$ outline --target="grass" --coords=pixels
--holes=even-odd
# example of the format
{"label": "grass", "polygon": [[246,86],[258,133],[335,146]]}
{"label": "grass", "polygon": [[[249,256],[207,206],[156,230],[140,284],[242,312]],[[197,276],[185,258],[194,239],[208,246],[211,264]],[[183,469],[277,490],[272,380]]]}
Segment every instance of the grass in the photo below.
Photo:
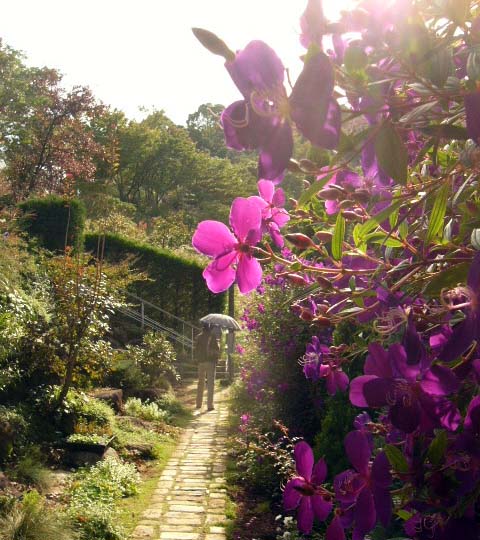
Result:
{"label": "grass", "polygon": [[142,479],[136,495],[121,500],[118,505],[120,525],[125,528],[126,532],[130,535],[140,519],[141,514],[149,507],[154,490],[156,489],[159,478],[173,451],[176,446],[176,441],[172,439],[164,439],[157,447],[157,452],[156,461],[147,467],[142,473]]}

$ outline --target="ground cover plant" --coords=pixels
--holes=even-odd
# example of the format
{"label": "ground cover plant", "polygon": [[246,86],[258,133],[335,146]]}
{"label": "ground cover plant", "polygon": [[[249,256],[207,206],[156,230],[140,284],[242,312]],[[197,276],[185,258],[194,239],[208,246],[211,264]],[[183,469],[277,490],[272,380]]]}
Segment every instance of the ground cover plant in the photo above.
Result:
{"label": "ground cover plant", "polygon": [[[224,110],[220,118],[228,148],[258,152],[258,195],[236,198],[231,205],[229,226],[214,220],[200,222],[193,236],[193,247],[211,259],[203,274],[210,291],[222,292],[236,282],[242,294],[262,287],[263,263],[274,276],[296,286],[284,309],[292,309],[315,333],[301,355],[303,375],[313,383],[322,383],[328,396],[346,395],[342,405],[357,411],[343,441],[344,467],[315,455],[307,441],[298,442],[294,449],[296,471],[284,486],[283,501],[286,511],[296,511],[299,532],[309,535],[314,527],[329,540],[376,538],[449,539],[458,535],[471,540],[479,536],[479,449],[478,306],[480,261],[478,183],[480,168],[480,7],[477,1],[362,0],[334,24],[325,18],[320,0],[309,0],[300,20],[303,67],[297,81],[290,82],[280,58],[264,41],[255,40],[236,52],[210,31],[194,28],[194,34],[209,51],[224,58],[226,70],[239,90],[239,99]],[[308,185],[287,214],[281,183],[288,168],[304,175]],[[308,159],[292,160],[295,129],[312,145],[330,151],[328,163]]]}

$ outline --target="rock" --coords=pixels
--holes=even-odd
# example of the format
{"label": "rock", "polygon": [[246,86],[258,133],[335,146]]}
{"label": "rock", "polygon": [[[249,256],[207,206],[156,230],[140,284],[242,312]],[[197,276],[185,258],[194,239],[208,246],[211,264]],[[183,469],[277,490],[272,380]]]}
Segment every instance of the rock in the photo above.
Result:
{"label": "rock", "polygon": [[66,462],[74,467],[93,466],[102,459],[102,454],[97,453],[93,452],[81,451],[71,451],[66,454]]}
{"label": "rock", "polygon": [[108,402],[112,406],[116,412],[123,413],[124,411],[123,396],[123,392],[121,389],[102,388],[94,390],[91,394],[91,396],[97,399]]}
{"label": "rock", "polygon": [[102,457],[102,460],[109,458],[112,458],[117,460],[120,461],[120,457],[117,451],[114,449],[110,447],[108,448],[107,448]]}

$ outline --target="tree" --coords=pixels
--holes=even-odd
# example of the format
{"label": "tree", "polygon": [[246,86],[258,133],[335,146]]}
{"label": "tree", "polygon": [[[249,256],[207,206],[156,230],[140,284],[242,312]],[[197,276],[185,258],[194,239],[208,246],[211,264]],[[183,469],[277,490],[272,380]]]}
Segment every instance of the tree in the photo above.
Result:
{"label": "tree", "polygon": [[208,152],[213,156],[223,158],[228,157],[229,152],[225,145],[224,139],[223,130],[220,124],[220,115],[224,109],[224,105],[207,103],[200,105],[196,112],[189,114],[187,121],[187,129],[191,138],[195,143],[199,150]]}
{"label": "tree", "polygon": [[20,199],[32,193],[47,192],[65,192],[72,183],[65,180],[71,177],[84,180],[92,180],[95,173],[95,160],[104,155],[103,148],[95,139],[91,126],[94,119],[104,113],[104,107],[97,103],[89,89],[78,86],[68,91],[61,87],[62,76],[55,70],[47,68],[28,68],[23,63],[21,55],[0,41],[0,70],[3,79],[0,85],[0,154],[5,164],[5,176],[16,198]]}

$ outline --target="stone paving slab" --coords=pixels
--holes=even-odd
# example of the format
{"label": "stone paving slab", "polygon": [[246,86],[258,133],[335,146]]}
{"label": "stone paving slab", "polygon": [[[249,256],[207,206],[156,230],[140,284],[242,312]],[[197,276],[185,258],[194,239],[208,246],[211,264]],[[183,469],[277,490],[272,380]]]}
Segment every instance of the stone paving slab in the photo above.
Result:
{"label": "stone paving slab", "polygon": [[[218,525],[225,523],[226,490],[222,488],[226,463],[227,417],[227,390],[215,393],[215,410],[211,411],[202,410],[185,430],[175,450],[160,477],[149,506],[144,512],[130,540],[226,540],[225,528]],[[195,389],[193,384],[189,390],[190,395]]]}

